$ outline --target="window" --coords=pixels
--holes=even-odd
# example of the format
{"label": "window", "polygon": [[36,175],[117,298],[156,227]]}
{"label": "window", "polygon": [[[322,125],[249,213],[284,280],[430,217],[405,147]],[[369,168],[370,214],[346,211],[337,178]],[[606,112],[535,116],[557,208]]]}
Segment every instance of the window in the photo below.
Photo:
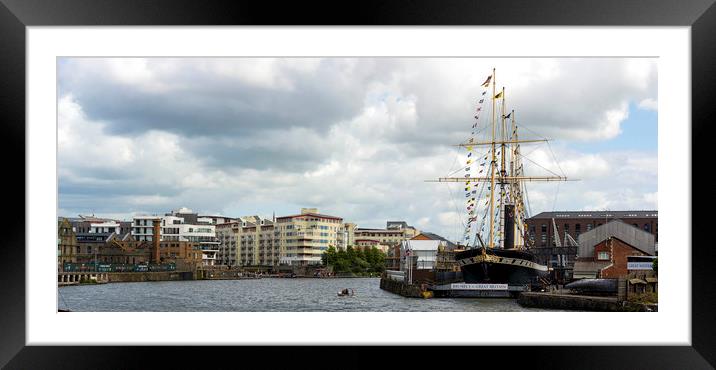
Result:
{"label": "window", "polygon": [[546,224],[542,224],[541,227],[541,231],[542,233],[546,233],[547,231],[547,226]]}
{"label": "window", "polygon": [[601,251],[599,252],[598,253],[598,260],[608,260],[610,259],[609,252],[605,251]]}

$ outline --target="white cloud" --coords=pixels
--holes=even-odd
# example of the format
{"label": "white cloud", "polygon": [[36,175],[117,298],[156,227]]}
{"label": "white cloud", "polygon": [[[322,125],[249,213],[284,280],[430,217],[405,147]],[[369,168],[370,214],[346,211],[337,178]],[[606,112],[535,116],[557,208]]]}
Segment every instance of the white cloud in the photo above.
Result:
{"label": "white cloud", "polygon": [[638,105],[639,108],[647,110],[657,111],[658,107],[658,101],[655,99],[651,98],[648,98],[641,100]]}
{"label": "white cloud", "polygon": [[[154,213],[185,206],[198,211],[231,215],[296,213],[299,207],[316,206],[322,212],[341,216],[364,227],[383,227],[386,220],[405,220],[420,228],[454,238],[461,234],[464,204],[461,185],[423,182],[447,175],[463,166],[465,155],[449,145],[463,141],[469,132],[481,84],[493,66],[498,66],[498,85],[505,84],[508,104],[516,109],[519,125],[560,142],[575,140],[581,143],[615,138],[628,114],[629,103],[656,102],[655,63],[648,60],[627,63],[622,60],[486,59],[248,59],[193,60],[195,64],[169,59],[102,61],[91,59],[75,61],[61,69],[62,96],[58,102],[58,133],[61,212],[109,214]],[[546,146],[524,147],[522,152],[535,163],[523,160],[528,174],[541,175],[563,172],[578,182],[528,184],[531,211],[595,209],[656,208],[657,156],[637,151],[586,153],[553,145],[559,166]],[[152,95],[160,98],[152,114],[104,93],[104,89],[88,90],[90,76],[104,85],[103,76],[128,89],[135,102]],[[214,115],[218,108],[251,113],[247,115]]]}

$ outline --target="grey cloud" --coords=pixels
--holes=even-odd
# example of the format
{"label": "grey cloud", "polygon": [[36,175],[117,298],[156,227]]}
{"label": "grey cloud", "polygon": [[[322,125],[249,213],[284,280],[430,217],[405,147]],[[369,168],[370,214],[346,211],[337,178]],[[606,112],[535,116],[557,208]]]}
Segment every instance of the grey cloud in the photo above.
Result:
{"label": "grey cloud", "polygon": [[[144,91],[130,84],[123,84],[107,77],[101,59],[81,59],[76,61],[71,60],[61,65],[60,94],[66,94],[71,92],[90,119],[108,122],[107,130],[114,134],[135,135],[151,129],[163,130],[188,137],[201,136],[243,135],[267,129],[274,129],[295,126],[325,129],[337,121],[350,118],[362,107],[367,83],[373,74],[371,65],[358,64],[359,71],[350,71],[354,80],[349,79],[339,60],[323,60],[315,74],[304,74],[294,71],[282,71],[293,87],[289,90],[278,88],[258,87],[241,81],[216,74],[199,67],[201,60],[171,60],[180,66],[170,74],[160,76],[161,83],[169,89],[165,92]],[[149,64],[168,61],[150,59]],[[95,68],[84,68],[89,64],[95,63]]]}
{"label": "grey cloud", "polygon": [[[60,154],[60,208],[72,212],[91,210],[111,214],[133,212],[161,213],[180,206],[233,215],[297,212],[299,206],[313,206],[368,227],[383,226],[386,219],[403,219],[416,226],[420,219],[431,218],[428,229],[454,238],[454,229],[440,226],[437,214],[456,211],[451,195],[444,184],[426,183],[422,180],[445,176],[457,154],[453,146],[468,136],[481,83],[496,63],[500,79],[508,88],[508,103],[513,104],[523,125],[553,139],[572,139],[579,130],[596,131],[606,110],[619,108],[623,101],[636,101],[646,97],[656,98],[656,68],[650,67],[646,86],[636,86],[621,60],[559,60],[554,71],[528,81],[521,74],[509,75],[510,66],[487,60],[399,59],[326,59],[314,68],[296,68],[287,61],[278,61],[267,70],[254,71],[267,76],[234,78],[217,72],[212,60],[151,59],[152,81],[144,86],[141,74],[136,83],[116,81],[101,60],[63,60],[59,67],[60,96],[71,95],[84,111],[88,125],[103,125],[102,135],[136,139],[130,149],[138,153],[142,146],[153,146],[150,130],[166,131],[175,135],[156,136],[166,142],[140,154],[120,158],[107,168],[88,166],[92,159]],[[602,184],[562,185],[557,206],[572,209],[597,203],[582,196],[590,187],[615,198],[613,204],[638,204],[633,193],[618,195]],[[634,191],[656,192],[655,176],[637,184],[622,182],[617,186],[634,186]],[[533,205],[551,209],[552,199],[535,199]],[[540,65],[511,60],[512,65],[526,70]],[[554,187],[535,186],[535,192],[554,194]],[[175,159],[174,163],[163,163],[163,152]],[[92,141],[81,141],[72,148],[93,145]],[[242,68],[241,59],[226,68]],[[456,192],[454,200],[461,211],[462,203]],[[87,126],[79,125],[73,136]],[[304,175],[325,170],[325,174]]]}

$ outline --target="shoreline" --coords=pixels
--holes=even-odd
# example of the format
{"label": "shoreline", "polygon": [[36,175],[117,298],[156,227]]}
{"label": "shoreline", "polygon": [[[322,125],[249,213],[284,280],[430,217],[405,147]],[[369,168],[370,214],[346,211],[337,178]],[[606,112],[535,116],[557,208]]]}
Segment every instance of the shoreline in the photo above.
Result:
{"label": "shoreline", "polygon": [[57,288],[84,286],[92,286],[110,284],[135,283],[140,283],[163,282],[170,281],[177,282],[206,281],[218,281],[241,280],[279,279],[299,280],[322,280],[345,279],[380,279],[380,277],[360,276],[321,277],[274,277],[267,276],[261,277],[222,278],[195,279],[181,280],[140,280],[118,281],[114,281],[91,283],[78,283],[80,282],[69,284],[64,283],[62,284],[58,283]]}

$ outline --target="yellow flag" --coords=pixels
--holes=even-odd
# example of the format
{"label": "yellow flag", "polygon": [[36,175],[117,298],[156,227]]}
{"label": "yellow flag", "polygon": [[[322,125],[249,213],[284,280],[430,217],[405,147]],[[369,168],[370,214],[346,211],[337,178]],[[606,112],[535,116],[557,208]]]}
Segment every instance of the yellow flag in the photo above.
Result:
{"label": "yellow flag", "polygon": [[498,99],[502,97],[502,92],[500,92],[493,98]]}
{"label": "yellow flag", "polygon": [[468,151],[472,151],[472,146],[466,146],[466,147]]}

